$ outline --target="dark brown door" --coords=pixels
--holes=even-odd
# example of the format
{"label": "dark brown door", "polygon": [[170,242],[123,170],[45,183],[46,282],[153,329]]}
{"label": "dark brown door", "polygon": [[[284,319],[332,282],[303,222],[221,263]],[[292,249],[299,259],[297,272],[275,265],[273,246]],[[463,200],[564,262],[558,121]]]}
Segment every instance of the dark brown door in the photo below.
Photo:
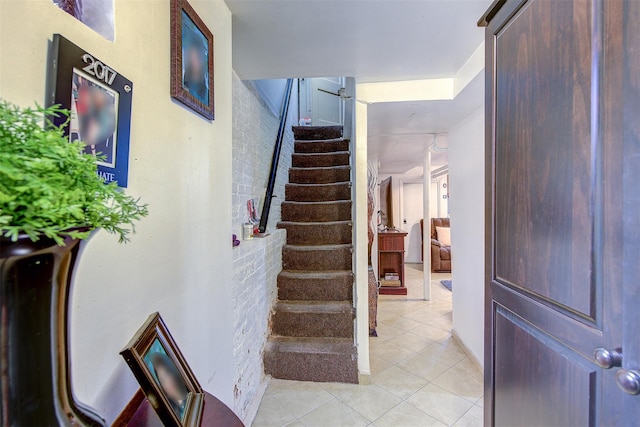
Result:
{"label": "dark brown door", "polygon": [[[487,285],[485,355],[485,424],[501,426],[561,426],[640,425],[640,396],[631,396],[618,386],[616,380],[634,387],[634,369],[640,369],[640,316],[635,314],[640,308],[640,104],[640,2],[580,0],[498,1],[481,22],[487,26]],[[598,348],[599,366],[593,356]],[[610,361],[611,369],[602,368]]]}

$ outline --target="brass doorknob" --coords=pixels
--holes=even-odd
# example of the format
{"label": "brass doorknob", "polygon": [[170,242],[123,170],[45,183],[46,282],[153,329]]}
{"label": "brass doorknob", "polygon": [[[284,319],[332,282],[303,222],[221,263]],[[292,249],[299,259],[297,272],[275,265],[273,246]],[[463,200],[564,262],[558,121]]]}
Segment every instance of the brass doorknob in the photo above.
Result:
{"label": "brass doorknob", "polygon": [[594,352],[594,358],[597,365],[605,369],[609,369],[613,367],[618,367],[622,366],[622,350],[618,348],[617,349],[609,350],[602,348],[597,348]]}
{"label": "brass doorknob", "polygon": [[629,394],[634,395],[640,394],[640,372],[634,370],[630,370],[620,369],[616,374],[616,381],[619,387],[625,392]]}

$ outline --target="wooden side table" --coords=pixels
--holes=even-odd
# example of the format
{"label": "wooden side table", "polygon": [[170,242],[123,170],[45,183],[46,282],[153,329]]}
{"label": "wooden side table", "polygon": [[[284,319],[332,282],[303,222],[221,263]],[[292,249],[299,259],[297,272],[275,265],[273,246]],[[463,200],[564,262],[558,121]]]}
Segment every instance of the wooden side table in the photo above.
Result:
{"label": "wooden side table", "polygon": [[[141,390],[139,389],[127,406],[115,421],[112,427],[164,427],[164,426],[147,400]],[[205,392],[204,405],[200,426],[205,427],[244,427],[242,421],[238,418],[234,412],[218,399],[210,394]]]}
{"label": "wooden side table", "polygon": [[[407,295],[407,289],[405,285],[404,264],[405,251],[404,246],[404,239],[407,233],[402,231],[386,231],[378,233],[378,256],[379,278],[382,285],[379,292],[382,295]],[[400,286],[384,286],[384,281],[385,273],[398,273],[400,281]]]}

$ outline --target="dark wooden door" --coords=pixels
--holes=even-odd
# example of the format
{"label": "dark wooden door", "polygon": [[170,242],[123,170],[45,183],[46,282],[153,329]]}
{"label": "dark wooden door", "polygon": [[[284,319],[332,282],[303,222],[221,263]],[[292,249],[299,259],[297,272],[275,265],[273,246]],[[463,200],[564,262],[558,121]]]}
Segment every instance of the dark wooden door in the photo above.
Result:
{"label": "dark wooden door", "polygon": [[487,211],[487,272],[485,362],[485,424],[501,426],[561,426],[640,425],[640,397],[627,394],[615,384],[621,367],[605,369],[595,363],[594,351],[621,349],[623,369],[640,369],[639,316],[632,314],[640,309],[640,220],[640,98],[635,98],[640,92],[640,2],[585,0],[497,1],[480,23],[487,26]]}

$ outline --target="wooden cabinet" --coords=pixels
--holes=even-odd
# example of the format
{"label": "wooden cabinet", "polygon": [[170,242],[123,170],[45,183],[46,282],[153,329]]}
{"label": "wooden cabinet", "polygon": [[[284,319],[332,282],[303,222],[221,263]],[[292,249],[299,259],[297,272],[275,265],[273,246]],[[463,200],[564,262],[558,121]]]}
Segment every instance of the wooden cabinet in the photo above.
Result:
{"label": "wooden cabinet", "polygon": [[[404,264],[405,251],[404,244],[405,237],[408,233],[399,231],[378,232],[378,258],[379,278],[381,282],[380,294],[387,295],[407,295],[407,289],[405,285]],[[400,286],[385,286],[384,278],[386,273],[397,273],[400,281]]]}

